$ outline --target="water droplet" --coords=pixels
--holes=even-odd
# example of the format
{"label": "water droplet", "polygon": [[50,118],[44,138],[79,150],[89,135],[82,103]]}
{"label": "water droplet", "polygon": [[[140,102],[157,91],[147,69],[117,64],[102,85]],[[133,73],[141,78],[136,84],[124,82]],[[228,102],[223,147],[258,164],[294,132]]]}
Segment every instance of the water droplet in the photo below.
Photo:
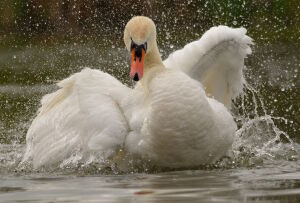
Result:
{"label": "water droplet", "polygon": [[170,39],[170,33],[168,32],[166,32],[166,39]]}

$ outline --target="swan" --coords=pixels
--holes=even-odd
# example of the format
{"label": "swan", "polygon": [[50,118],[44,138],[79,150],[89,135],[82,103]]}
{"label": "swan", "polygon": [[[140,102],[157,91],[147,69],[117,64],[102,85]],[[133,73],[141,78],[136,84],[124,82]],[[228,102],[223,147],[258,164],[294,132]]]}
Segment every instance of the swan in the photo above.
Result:
{"label": "swan", "polygon": [[143,160],[150,161],[154,166],[173,168],[191,167],[213,163],[225,155],[231,147],[237,127],[230,112],[231,101],[237,97],[242,91],[244,80],[243,74],[244,60],[251,50],[252,39],[246,35],[246,28],[233,29],[226,26],[219,26],[211,28],[200,39],[188,44],[182,49],[174,52],[166,60],[162,62],[156,39],[156,28],[154,23],[150,18],[142,16],[135,16],[127,23],[124,33],[125,46],[131,55],[131,62],[130,77],[137,82],[134,88],[129,88],[112,76],[99,70],[87,68],[58,83],[59,90],[42,97],[41,106],[26,135],[27,146],[23,161],[31,160],[34,168],[60,163],[77,150],[87,154],[95,152],[100,153],[105,159],[112,159],[120,155],[120,151]]}

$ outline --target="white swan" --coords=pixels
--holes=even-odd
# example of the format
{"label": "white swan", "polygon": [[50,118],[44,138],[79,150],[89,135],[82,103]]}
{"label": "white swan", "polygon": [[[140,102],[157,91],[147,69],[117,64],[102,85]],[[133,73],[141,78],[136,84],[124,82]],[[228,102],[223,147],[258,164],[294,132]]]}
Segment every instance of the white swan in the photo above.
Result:
{"label": "white swan", "polygon": [[242,91],[244,58],[252,51],[248,45],[252,43],[252,39],[245,35],[245,28],[234,29],[224,26],[214,27],[205,33],[202,38],[187,45],[182,49],[173,53],[163,62],[160,56],[156,41],[156,29],[152,20],[146,17],[134,17],[127,23],[124,33],[124,41],[127,48],[131,53],[131,76],[135,81],[139,80],[134,89],[129,88],[110,75],[101,71],[87,68],[58,83],[60,89],[53,93],[45,96],[42,100],[42,105],[27,134],[27,149],[23,161],[32,160],[35,168],[60,162],[77,149],[87,153],[95,151],[102,153],[104,157],[108,159],[115,156],[121,147],[127,153],[145,160],[150,160],[155,166],[176,168],[183,167],[189,167],[212,163],[224,156],[232,144],[234,134],[237,128],[232,116],[229,111],[231,101]]}

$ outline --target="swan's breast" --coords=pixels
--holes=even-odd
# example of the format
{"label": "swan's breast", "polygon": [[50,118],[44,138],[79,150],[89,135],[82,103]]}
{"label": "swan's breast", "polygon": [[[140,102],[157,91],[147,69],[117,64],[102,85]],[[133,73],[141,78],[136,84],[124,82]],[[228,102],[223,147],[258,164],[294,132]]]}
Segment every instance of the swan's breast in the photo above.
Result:
{"label": "swan's breast", "polygon": [[[214,111],[210,105],[201,84],[181,72],[168,70],[153,79],[149,86],[150,98],[150,104],[149,111],[147,115],[147,121],[143,126],[143,133],[147,135],[150,148],[148,155],[160,165],[170,167],[193,166],[195,163],[204,164],[212,162],[215,158],[219,158],[219,154],[224,154],[232,140],[224,140],[224,136],[220,132],[218,120]],[[224,150],[219,148],[219,146],[223,146]]]}
{"label": "swan's breast", "polygon": [[[173,133],[179,131],[182,133],[191,133],[193,130],[197,130],[199,124],[206,125],[212,125],[214,121],[206,122],[208,118],[209,121],[213,112],[209,105],[204,91],[202,88],[201,84],[185,75],[185,74],[178,71],[174,71],[168,70],[156,77],[150,85],[150,106],[152,126],[156,128],[159,127],[161,131],[170,131]],[[201,118],[206,117],[205,120]]]}

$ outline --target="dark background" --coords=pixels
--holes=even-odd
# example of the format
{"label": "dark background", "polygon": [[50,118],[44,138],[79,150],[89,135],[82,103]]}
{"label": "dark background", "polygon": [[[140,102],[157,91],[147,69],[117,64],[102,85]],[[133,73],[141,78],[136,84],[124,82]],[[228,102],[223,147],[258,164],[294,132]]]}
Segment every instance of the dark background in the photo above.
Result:
{"label": "dark background", "polygon": [[54,38],[73,37],[99,37],[99,34],[112,35],[118,37],[126,23],[133,15],[143,15],[151,17],[157,24],[162,34],[167,30],[172,33],[180,31],[180,37],[185,34],[197,31],[203,32],[212,26],[222,24],[236,27],[243,26],[248,28],[249,34],[257,40],[266,42],[275,41],[293,41],[299,43],[300,11],[298,0],[217,0],[208,1],[200,0],[189,1],[171,0],[160,1],[154,0],[143,1],[137,0],[118,0],[112,1],[95,0],[1,0],[0,5],[0,25],[1,35],[5,37],[20,37],[27,41],[35,39],[56,37]]}

